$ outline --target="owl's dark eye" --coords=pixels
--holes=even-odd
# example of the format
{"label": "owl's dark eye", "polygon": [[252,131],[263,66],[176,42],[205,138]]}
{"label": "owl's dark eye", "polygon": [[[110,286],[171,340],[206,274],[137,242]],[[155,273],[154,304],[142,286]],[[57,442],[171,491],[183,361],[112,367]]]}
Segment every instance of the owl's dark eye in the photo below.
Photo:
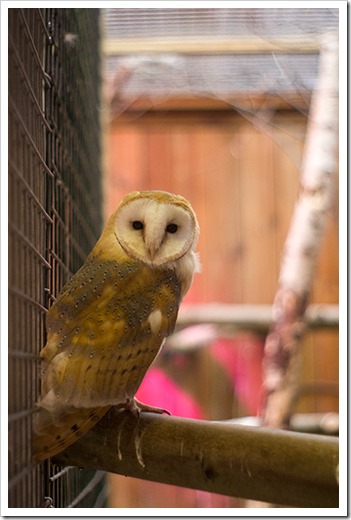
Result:
{"label": "owl's dark eye", "polygon": [[167,232],[172,234],[176,233],[178,229],[178,225],[174,223],[171,223],[167,225],[166,230]]}
{"label": "owl's dark eye", "polygon": [[144,225],[142,221],[141,221],[135,220],[137,221],[133,221],[132,224],[133,229],[138,230],[142,230],[144,227]]}

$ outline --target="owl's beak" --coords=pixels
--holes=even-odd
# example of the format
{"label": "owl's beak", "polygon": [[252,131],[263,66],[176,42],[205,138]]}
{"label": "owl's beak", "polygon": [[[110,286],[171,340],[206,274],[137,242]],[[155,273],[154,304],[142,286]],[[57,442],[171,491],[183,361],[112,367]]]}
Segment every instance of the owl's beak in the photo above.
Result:
{"label": "owl's beak", "polygon": [[155,257],[158,252],[161,245],[164,237],[157,237],[155,232],[152,236],[151,234],[149,241],[146,236],[146,248],[149,255],[150,260],[153,261]]}
{"label": "owl's beak", "polygon": [[151,260],[154,260],[156,254],[159,248],[157,245],[155,248],[155,244],[151,244],[151,245],[147,247],[148,253]]}

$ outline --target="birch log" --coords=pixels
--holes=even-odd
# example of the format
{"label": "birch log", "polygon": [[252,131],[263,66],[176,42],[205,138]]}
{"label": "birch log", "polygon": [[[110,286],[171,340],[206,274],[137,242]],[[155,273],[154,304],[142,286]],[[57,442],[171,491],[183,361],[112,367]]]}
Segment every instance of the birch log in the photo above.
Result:
{"label": "birch log", "polygon": [[283,254],[278,288],[273,307],[273,326],[265,341],[264,374],[264,387],[263,422],[266,426],[279,428],[287,426],[290,407],[297,382],[298,356],[298,344],[305,327],[304,314],[309,297],[317,258],[329,211],[333,202],[336,180],[338,141],[338,36],[334,34],[327,34],[322,42],[321,48],[318,83],[312,97],[303,159],[301,169],[301,191],[294,212]]}

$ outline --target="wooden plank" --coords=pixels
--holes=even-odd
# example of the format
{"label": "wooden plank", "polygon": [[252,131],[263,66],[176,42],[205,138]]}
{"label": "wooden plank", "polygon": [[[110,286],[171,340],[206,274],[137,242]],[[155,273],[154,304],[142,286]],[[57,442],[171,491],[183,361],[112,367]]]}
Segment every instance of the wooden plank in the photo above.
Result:
{"label": "wooden plank", "polygon": [[208,290],[207,297],[209,301],[218,301],[227,302],[240,301],[241,297],[240,268],[241,264],[239,206],[238,176],[235,167],[235,160],[231,154],[230,150],[233,134],[232,127],[225,126],[219,122],[213,122],[202,130],[203,165],[205,187],[206,229],[208,239],[206,243],[205,258],[206,266],[207,286]]}
{"label": "wooden plank", "polygon": [[170,189],[172,180],[171,175],[170,144],[170,139],[168,129],[163,125],[156,122],[148,129],[148,141],[147,148],[145,151],[145,163],[147,169],[143,185],[143,189],[156,189],[158,190],[173,191]]}
{"label": "wooden plank", "polygon": [[248,123],[240,134],[240,154],[239,158],[240,172],[241,202],[240,206],[242,234],[243,264],[242,282],[243,286],[243,303],[272,303],[275,287],[277,282],[276,275],[277,269],[275,252],[275,215],[272,142],[266,134],[255,129],[252,124]]}
{"label": "wooden plank", "polygon": [[200,228],[200,234],[198,246],[202,268],[201,273],[197,274],[194,279],[193,285],[186,298],[184,303],[204,302],[208,301],[208,281],[206,252],[208,240],[210,239],[207,225],[208,211],[205,198],[206,184],[206,179],[204,173],[204,160],[202,136],[202,131],[203,123],[196,117],[196,123],[187,125],[188,130],[186,136],[188,143],[189,150],[188,155],[190,167],[188,181],[189,198],[196,212]]}
{"label": "wooden plank", "polygon": [[[198,219],[200,228],[200,241],[198,247],[200,254],[201,261],[203,262],[202,246],[206,236],[206,229],[203,211],[203,179],[198,167],[199,156],[198,137],[198,132],[199,128],[197,124],[191,121],[184,121],[180,119],[171,125],[169,130],[170,134],[171,173],[170,171],[171,184],[170,189],[175,193],[180,194],[189,200],[193,207]],[[204,301],[205,293],[205,281],[206,277],[201,274],[195,274],[194,281],[185,299],[186,303]]]}
{"label": "wooden plank", "polygon": [[135,126],[119,127],[112,127],[110,131],[107,164],[105,171],[104,185],[105,199],[105,218],[107,219],[112,213],[124,195],[133,190],[139,189],[140,181],[143,175],[144,161],[143,153],[145,137],[144,132]]}
{"label": "wooden plank", "polygon": [[[227,332],[238,330],[247,330],[256,331],[260,334],[266,334],[271,323],[273,312],[272,305],[266,304],[257,305],[249,304],[235,304],[213,303],[212,302],[193,305],[186,305],[179,313],[177,323],[178,327],[185,327],[193,325],[210,324],[221,326],[230,326]],[[311,329],[338,329],[339,321],[339,306],[334,304],[320,305],[312,304],[307,307],[304,318],[307,327]]]}
{"label": "wooden plank", "polygon": [[139,114],[144,112],[155,113],[159,116],[159,112],[166,111],[168,116],[168,111],[192,111],[196,110],[213,111],[222,111],[225,118],[228,114],[224,113],[236,106],[241,110],[259,110],[264,103],[265,108],[277,110],[282,109],[289,110],[293,107],[302,111],[307,111],[309,106],[310,92],[300,92],[293,91],[284,93],[284,97],[271,93],[240,93],[229,92],[223,95],[221,99],[213,97],[208,97],[204,96],[198,97],[191,96],[191,94],[186,96],[154,98],[151,103],[149,97],[139,96],[136,100],[129,99],[127,95],[125,99],[128,104],[128,110],[118,115],[118,120],[112,113],[112,119],[120,121],[123,119],[129,119],[131,113]]}
{"label": "wooden plank", "polygon": [[276,269],[275,276],[278,281],[279,271],[283,249],[291,219],[298,196],[299,186],[299,171],[304,145],[305,119],[292,114],[284,114],[284,117],[280,116],[274,117],[273,121],[274,127],[270,130],[270,135],[273,142],[273,171],[274,193],[275,215],[275,241]]}
{"label": "wooden plank", "polygon": [[156,53],[211,54],[231,54],[236,53],[240,54],[277,53],[300,53],[302,54],[319,52],[319,43],[318,38],[283,37],[270,39],[262,38],[243,38],[236,38],[225,39],[217,38],[186,38],[178,39],[166,38],[158,39],[154,38],[112,39],[104,39],[102,43],[102,51],[106,56],[117,55]]}
{"label": "wooden plank", "polygon": [[193,148],[193,136],[196,131],[193,125],[185,124],[180,121],[176,125],[172,125],[169,129],[170,139],[170,168],[172,191],[175,193],[180,194],[190,200],[192,195],[190,185],[192,174],[192,169],[195,151]]}

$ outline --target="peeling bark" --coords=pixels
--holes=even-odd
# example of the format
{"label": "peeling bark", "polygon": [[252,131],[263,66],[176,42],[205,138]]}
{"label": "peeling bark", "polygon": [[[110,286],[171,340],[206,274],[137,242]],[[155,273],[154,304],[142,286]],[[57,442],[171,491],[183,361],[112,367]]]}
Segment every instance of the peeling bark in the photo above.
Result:
{"label": "peeling bark", "polygon": [[269,427],[280,428],[287,426],[293,398],[296,390],[300,339],[305,329],[305,313],[313,280],[315,268],[327,218],[333,202],[336,183],[336,172],[338,144],[338,39],[336,34],[330,34],[325,37],[321,47],[319,79],[317,87],[313,95],[301,172],[301,191],[295,209],[283,254],[279,284],[273,307],[273,325],[266,339],[264,365],[264,392],[265,398],[262,416],[263,423]]}

